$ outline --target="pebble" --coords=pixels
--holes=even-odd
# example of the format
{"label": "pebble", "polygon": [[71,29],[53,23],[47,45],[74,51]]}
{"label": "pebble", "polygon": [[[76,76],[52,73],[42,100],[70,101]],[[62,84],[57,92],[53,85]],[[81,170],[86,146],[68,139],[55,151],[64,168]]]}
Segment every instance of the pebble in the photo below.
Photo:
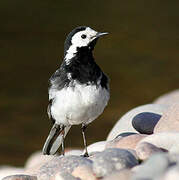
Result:
{"label": "pebble", "polygon": [[171,105],[177,103],[179,103],[179,89],[172,91],[161,96],[156,99],[153,103],[158,104],[162,104]]}
{"label": "pebble", "polygon": [[97,180],[97,179],[92,170],[92,169],[87,166],[79,166],[75,168],[72,173],[73,176],[76,177],[80,178],[82,180]]}
{"label": "pebble", "polygon": [[164,173],[171,164],[168,158],[166,153],[158,153],[160,154],[155,154],[152,156],[146,161],[141,165],[138,167],[131,179],[132,180],[154,180],[152,179],[157,178],[163,175]]}
{"label": "pebble", "polygon": [[[179,146],[178,147],[179,141],[179,131],[178,133],[174,132],[162,132],[164,133],[160,133],[149,135],[140,141],[139,143],[145,142],[155,145],[157,147],[161,148],[165,150],[168,150],[170,152],[171,149],[173,153],[179,153]],[[177,146],[178,148],[176,148]]]}
{"label": "pebble", "polygon": [[87,166],[92,168],[92,161],[84,157],[80,156],[76,156],[72,155],[73,156],[64,156],[56,157],[50,161],[49,161],[40,168],[37,174],[38,179],[47,180],[48,180],[54,176],[58,173],[69,172],[67,173],[72,173],[75,168],[79,166]]}
{"label": "pebble", "polygon": [[166,105],[150,104],[146,104],[148,105],[143,105],[135,108],[131,110],[122,116],[117,122],[114,126],[112,130],[110,132],[107,138],[107,141],[109,141],[113,139],[119,135],[119,134],[128,132],[132,132],[137,133],[137,131],[133,128],[132,123],[132,119],[138,114],[145,112],[149,112],[161,115],[167,110],[168,106]]}
{"label": "pebble", "polygon": [[117,172],[115,172],[108,176],[103,179],[104,180],[130,180],[131,176],[132,176],[132,174],[131,170],[127,169],[123,169]]}
{"label": "pebble", "polygon": [[3,180],[37,180],[37,177],[36,176],[22,175],[11,175],[13,176],[8,176],[2,179]]}
{"label": "pebble", "polygon": [[147,159],[152,155],[156,153],[159,153],[164,151],[154,145],[149,143],[143,142],[142,143],[138,143],[138,144],[135,150],[136,150],[136,153],[138,158],[143,161]]}
{"label": "pebble", "polygon": [[109,140],[106,144],[106,148],[115,148],[130,149],[135,149],[138,142],[142,140],[142,139],[146,137],[146,135],[138,134],[132,134],[132,135],[124,137],[115,138],[114,140],[110,141]]}
{"label": "pebble", "polygon": [[[97,152],[100,152],[104,150],[105,149],[106,141],[98,141],[100,142],[96,142],[88,146],[87,148],[89,155],[89,156]],[[85,151],[85,149],[83,152],[84,155]]]}
{"label": "pebble", "polygon": [[153,132],[154,128],[160,119],[161,117],[161,115],[159,114],[148,112],[142,112],[144,113],[140,113],[135,116],[132,120],[132,125],[139,133],[144,134],[153,134]]}
{"label": "pebble", "polygon": [[93,162],[93,171],[96,175],[96,177],[103,177],[112,173],[115,171],[120,170],[124,168],[131,168],[134,166],[138,164],[138,162],[134,155],[128,151],[123,149],[115,148],[110,148],[112,149],[107,149],[102,152],[99,152],[95,154],[91,157],[90,158]]}
{"label": "pebble", "polygon": [[179,104],[174,104],[169,107],[167,111],[163,114],[161,118],[157,124],[154,129],[154,133],[165,132],[175,132],[173,131],[179,132]]}

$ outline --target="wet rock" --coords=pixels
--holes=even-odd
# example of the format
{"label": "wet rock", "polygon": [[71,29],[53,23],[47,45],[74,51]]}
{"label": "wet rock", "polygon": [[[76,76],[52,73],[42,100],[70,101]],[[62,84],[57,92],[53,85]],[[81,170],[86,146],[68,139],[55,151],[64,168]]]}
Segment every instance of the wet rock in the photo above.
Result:
{"label": "wet rock", "polygon": [[152,155],[156,153],[160,153],[164,151],[163,150],[159,148],[152,144],[144,142],[140,143],[138,143],[138,144],[135,150],[136,150],[136,153],[139,159],[141,160],[145,160],[147,159]]}
{"label": "wet rock", "polygon": [[131,176],[132,176],[132,174],[131,170],[127,169],[123,169],[117,172],[115,172],[108,176],[103,179],[104,180],[130,180]]}
{"label": "wet rock", "polygon": [[3,180],[37,180],[37,177],[36,176],[22,175],[11,175],[13,176],[8,176],[2,179]]}
{"label": "wet rock", "polygon": [[139,133],[144,134],[152,134],[155,126],[157,124],[161,117],[161,115],[155,113],[147,112],[142,112],[144,113],[137,114],[132,120],[132,125]]}
{"label": "wet rock", "polygon": [[106,144],[106,148],[115,148],[130,149],[135,149],[138,142],[142,140],[142,139],[146,137],[146,135],[138,134],[132,134],[132,135],[124,137],[115,138],[114,140],[110,141],[109,140]]}
{"label": "wet rock", "polygon": [[165,132],[172,132],[176,131],[179,132],[179,104],[174,104],[169,107],[167,111],[163,114],[161,118],[157,124],[154,129],[154,133]]}
{"label": "wet rock", "polygon": [[162,104],[171,105],[177,103],[179,103],[179,90],[178,89],[171,92],[165,94],[157,98],[154,102],[156,104]]}
{"label": "wet rock", "polygon": [[43,180],[48,180],[54,176],[56,175],[54,174],[60,173],[67,172],[71,174],[76,167],[81,166],[87,166],[92,168],[92,161],[88,159],[81,156],[59,156],[61,157],[56,157],[50,161],[49,161],[40,168],[37,174],[38,179]]}
{"label": "wet rock", "polygon": [[152,144],[159,148],[161,148],[165,150],[168,150],[170,153],[171,149],[173,153],[179,153],[179,149],[177,147],[179,146],[177,146],[179,142],[179,131],[178,133],[172,132],[167,132],[163,133],[160,133],[149,135],[145,138],[140,141],[140,143],[145,142]]}
{"label": "wet rock", "polygon": [[92,170],[92,169],[86,166],[79,166],[75,168],[72,173],[73,176],[76,177],[80,178],[82,180],[97,180],[97,179]]}
{"label": "wet rock", "polygon": [[103,177],[110,174],[115,171],[118,170],[120,170],[124,168],[131,168],[136,165],[138,164],[138,162],[134,156],[133,155],[133,154],[126,150],[117,148],[110,148],[112,149],[107,149],[102,152],[99,152],[95,154],[91,157],[90,158],[93,162],[93,171],[96,175],[98,177]]}
{"label": "wet rock", "polygon": [[133,128],[132,123],[133,118],[138,114],[145,112],[149,112],[161,115],[167,110],[168,106],[166,105],[151,104],[147,104],[147,105],[140,106],[131,110],[121,117],[114,126],[110,133],[109,134],[107,138],[107,141],[114,139],[116,136],[122,133],[131,132],[137,133],[137,131]]}
{"label": "wet rock", "polygon": [[[104,150],[105,149],[106,141],[100,141],[95,143],[94,143],[90,145],[87,147],[89,155],[94,154],[96,152],[100,152]],[[85,152],[84,150],[83,153]]]}
{"label": "wet rock", "polygon": [[167,169],[171,164],[167,156],[167,154],[163,153],[159,153],[161,154],[155,154],[152,156],[140,166],[137,169],[131,179],[132,180],[152,180],[156,178],[158,178],[164,174]]}

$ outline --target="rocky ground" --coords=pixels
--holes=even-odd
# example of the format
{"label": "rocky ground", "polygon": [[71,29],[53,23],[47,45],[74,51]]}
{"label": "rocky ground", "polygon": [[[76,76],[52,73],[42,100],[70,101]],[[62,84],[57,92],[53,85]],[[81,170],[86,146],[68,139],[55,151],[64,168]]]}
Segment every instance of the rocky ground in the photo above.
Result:
{"label": "rocky ground", "polygon": [[27,161],[24,168],[18,168],[5,166],[1,166],[0,171],[0,179],[5,180],[100,180],[169,180],[179,180],[179,90],[177,90],[160,97],[151,104],[144,105],[133,109],[128,112],[118,120],[105,141],[97,142],[88,146],[90,157],[86,158],[79,155],[83,154],[82,150],[76,149],[66,150],[66,156],[45,156],[38,152],[31,155]]}

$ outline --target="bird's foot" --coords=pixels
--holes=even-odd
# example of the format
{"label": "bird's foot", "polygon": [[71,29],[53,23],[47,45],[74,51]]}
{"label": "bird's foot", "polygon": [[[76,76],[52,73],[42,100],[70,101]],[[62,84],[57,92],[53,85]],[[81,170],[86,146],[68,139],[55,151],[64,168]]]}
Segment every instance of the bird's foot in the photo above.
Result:
{"label": "bird's foot", "polygon": [[80,156],[84,157],[89,157],[89,155],[86,151],[83,155]]}

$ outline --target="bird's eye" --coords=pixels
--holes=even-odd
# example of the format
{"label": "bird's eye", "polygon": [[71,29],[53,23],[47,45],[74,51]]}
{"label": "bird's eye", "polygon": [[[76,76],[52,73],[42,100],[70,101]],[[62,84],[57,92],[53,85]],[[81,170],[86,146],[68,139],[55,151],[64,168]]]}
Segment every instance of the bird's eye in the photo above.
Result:
{"label": "bird's eye", "polygon": [[84,35],[83,33],[81,36],[82,39],[85,39],[86,37],[85,33]]}

